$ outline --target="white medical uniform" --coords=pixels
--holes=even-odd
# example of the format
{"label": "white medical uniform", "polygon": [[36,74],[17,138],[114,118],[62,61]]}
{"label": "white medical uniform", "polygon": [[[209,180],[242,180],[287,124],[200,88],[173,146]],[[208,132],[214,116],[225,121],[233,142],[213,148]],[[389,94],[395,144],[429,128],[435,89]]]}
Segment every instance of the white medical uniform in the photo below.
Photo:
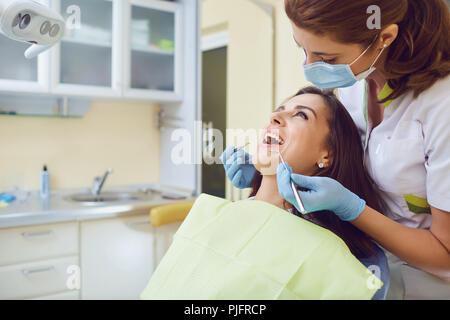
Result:
{"label": "white medical uniform", "polygon": [[[423,229],[429,229],[432,221],[430,205],[445,211],[450,211],[450,75],[436,83],[414,99],[413,93],[409,92],[394,100],[386,103],[382,122],[373,128],[367,107],[367,81],[360,81],[351,87],[338,89],[338,97],[351,115],[361,134],[364,147],[364,165],[370,176],[378,186],[388,207],[388,212],[382,212],[388,217],[406,226]],[[450,279],[450,271],[439,273],[439,278],[417,269],[386,251],[391,269],[391,282],[392,294],[387,296],[393,299],[450,299],[450,282],[443,281],[442,278]],[[387,84],[378,97],[386,97],[391,90]]]}

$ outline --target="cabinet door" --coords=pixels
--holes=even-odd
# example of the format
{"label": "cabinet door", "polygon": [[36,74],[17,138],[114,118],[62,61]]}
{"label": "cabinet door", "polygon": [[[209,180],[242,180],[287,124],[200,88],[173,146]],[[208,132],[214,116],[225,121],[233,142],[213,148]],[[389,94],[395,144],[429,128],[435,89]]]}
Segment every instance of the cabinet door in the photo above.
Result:
{"label": "cabinet door", "polygon": [[120,8],[124,2],[120,0],[53,0],[53,8],[61,13],[67,22],[67,32],[61,43],[52,50],[52,92],[58,94],[109,97],[119,96],[121,92],[120,86],[121,66],[120,48],[121,38],[121,19]]}
{"label": "cabinet door", "polygon": [[[0,69],[0,92],[49,92],[49,52],[41,53],[38,57],[31,59],[25,59],[24,54],[25,50],[31,45],[29,44],[12,40],[0,34],[0,46],[1,50]],[[47,0],[38,0],[38,2],[47,5]]]}
{"label": "cabinet door", "polygon": [[181,35],[181,4],[166,1],[150,0],[146,1],[138,0],[130,0],[125,7],[124,28],[124,85],[124,96],[132,98],[150,98],[155,100],[170,101],[181,100],[181,60],[182,54]]}
{"label": "cabinet door", "polygon": [[81,222],[81,299],[137,299],[147,284],[153,271],[154,241],[149,215],[145,214],[132,217],[94,220]]}

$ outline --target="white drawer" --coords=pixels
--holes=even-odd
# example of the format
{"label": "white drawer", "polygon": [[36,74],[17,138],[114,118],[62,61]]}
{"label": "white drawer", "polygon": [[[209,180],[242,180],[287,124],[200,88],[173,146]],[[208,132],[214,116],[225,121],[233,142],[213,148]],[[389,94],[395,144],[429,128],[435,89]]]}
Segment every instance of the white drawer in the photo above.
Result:
{"label": "white drawer", "polygon": [[22,263],[28,261],[42,260],[56,257],[64,255],[74,255],[78,253],[78,222],[71,222],[69,223],[63,223],[2,229],[0,231],[0,266]]}
{"label": "white drawer", "polygon": [[78,256],[70,257],[42,261],[17,265],[0,267],[0,299],[21,299],[48,295],[68,290],[67,283],[70,277],[74,276],[73,272],[67,272],[70,265],[78,265]]}

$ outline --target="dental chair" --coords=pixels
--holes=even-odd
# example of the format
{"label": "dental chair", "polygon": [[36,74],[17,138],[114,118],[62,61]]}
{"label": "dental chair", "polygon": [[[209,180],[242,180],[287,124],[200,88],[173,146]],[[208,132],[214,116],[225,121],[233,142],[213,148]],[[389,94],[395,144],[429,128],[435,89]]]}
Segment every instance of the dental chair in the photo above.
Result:
{"label": "dental chair", "polygon": [[154,235],[153,240],[153,249],[154,253],[153,260],[153,268],[155,269],[165,254],[172,243],[174,235],[190,211],[195,201],[183,201],[152,208],[149,213],[150,215],[150,222],[153,228]]}

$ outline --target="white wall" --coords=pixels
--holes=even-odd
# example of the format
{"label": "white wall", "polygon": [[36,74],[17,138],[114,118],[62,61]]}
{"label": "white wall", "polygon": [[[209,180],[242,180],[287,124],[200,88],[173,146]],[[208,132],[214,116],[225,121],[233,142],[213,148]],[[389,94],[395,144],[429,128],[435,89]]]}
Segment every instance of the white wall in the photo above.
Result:
{"label": "white wall", "polygon": [[91,186],[94,177],[102,174],[110,167],[115,170],[108,179],[107,185],[135,184],[157,182],[159,178],[159,158],[160,134],[154,125],[154,117],[160,106],[147,103],[129,103],[121,101],[102,101],[96,100],[83,118],[56,118],[13,116],[0,116],[0,189],[19,179],[24,181],[25,187],[32,190],[39,189],[40,175],[43,164],[47,164],[51,178],[51,188],[74,188]]}
{"label": "white wall", "polygon": [[286,98],[294,94],[302,87],[309,85],[304,75],[302,65],[305,58],[302,50],[298,47],[293,39],[291,23],[284,10],[284,0],[273,0],[275,9],[275,23],[276,27],[275,46],[275,103],[278,104],[282,103]]}

